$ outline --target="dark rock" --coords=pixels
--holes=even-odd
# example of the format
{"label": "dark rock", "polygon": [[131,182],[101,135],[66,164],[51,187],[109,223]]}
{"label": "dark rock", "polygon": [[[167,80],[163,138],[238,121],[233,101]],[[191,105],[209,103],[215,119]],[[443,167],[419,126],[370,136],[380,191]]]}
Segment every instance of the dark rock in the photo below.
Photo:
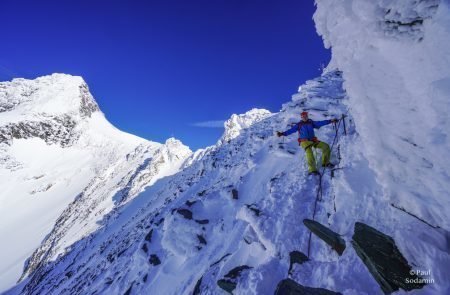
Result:
{"label": "dark rock", "polygon": [[251,205],[246,204],[246,207],[253,212],[254,212],[254,214],[258,217],[260,216],[261,212],[256,206],[255,204],[249,204]]}
{"label": "dark rock", "polygon": [[329,245],[340,255],[343,253],[346,247],[345,242],[340,236],[340,235],[334,232],[328,228],[317,222],[309,219],[304,219],[303,222],[308,229],[309,229],[316,235],[323,240]]}
{"label": "dark rock", "polygon": [[145,240],[149,242],[151,242],[152,238],[153,230],[152,228],[145,237]]}
{"label": "dark rock", "polygon": [[204,190],[202,191],[197,193],[198,196],[203,196],[206,192],[206,190]]}
{"label": "dark rock", "polygon": [[232,191],[232,198],[234,199],[238,199],[238,191],[236,189],[232,189],[231,193]]}
{"label": "dark rock", "polygon": [[352,244],[356,252],[380,286],[384,293],[391,293],[400,289],[408,290],[419,289],[426,285],[424,281],[411,271],[411,267],[406,260],[397,247],[394,240],[389,236],[365,224],[357,222],[355,225],[355,231],[352,240]]}
{"label": "dark rock", "polygon": [[107,285],[111,285],[112,284],[114,280],[110,278],[106,278],[105,283]]}
{"label": "dark rock", "polygon": [[164,223],[164,218],[162,218],[156,223],[154,224],[157,226],[159,226],[163,221]]}
{"label": "dark rock", "polygon": [[191,211],[187,209],[177,209],[176,211],[186,219],[191,220],[193,215]]}
{"label": "dark rock", "polygon": [[203,220],[195,220],[195,222],[197,222],[199,224],[208,224],[209,222],[209,220],[207,219]]}
{"label": "dark rock", "polygon": [[301,285],[290,279],[284,279],[279,283],[275,292],[275,295],[338,295],[342,293],[340,293],[332,291],[322,288],[318,288],[306,287]]}
{"label": "dark rock", "polygon": [[142,247],[142,250],[146,253],[148,253],[148,247],[146,243],[144,243]]}
{"label": "dark rock", "polygon": [[131,292],[134,282],[130,285],[130,286],[126,291],[124,294],[125,295],[129,295]]}
{"label": "dark rock", "polygon": [[160,263],[161,265],[161,262],[159,258],[156,254],[151,254],[149,259],[149,263],[155,266],[159,265]]}
{"label": "dark rock", "polygon": [[64,275],[68,278],[72,277],[73,273],[74,272],[70,271],[68,272]]}
{"label": "dark rock", "polygon": [[126,252],[127,248],[124,249],[118,253],[117,257],[119,257]]}
{"label": "dark rock", "polygon": [[188,200],[184,203],[189,207],[190,207],[196,203],[198,201],[190,201]]}
{"label": "dark rock", "polygon": [[197,282],[194,288],[192,295],[201,295],[201,286],[203,275]]}
{"label": "dark rock", "polygon": [[145,283],[147,281],[148,275],[147,273],[143,278],[143,282]]}
{"label": "dark rock", "polygon": [[244,265],[242,266],[236,267],[229,271],[224,277],[232,279],[236,279],[240,275],[242,271],[248,269],[249,269],[253,268],[246,265]]}
{"label": "dark rock", "polygon": [[287,272],[291,273],[292,268],[295,263],[299,264],[303,264],[303,263],[308,261],[309,260],[307,256],[303,253],[299,251],[294,251],[290,252],[290,264],[289,271]]}
{"label": "dark rock", "polygon": [[237,284],[237,283],[230,281],[232,280],[220,279],[221,280],[217,281],[217,285],[224,290],[232,294],[232,291],[236,288]]}
{"label": "dark rock", "polygon": [[[244,266],[239,266],[234,268],[227,273],[224,277],[224,279],[219,279],[221,280],[217,281],[217,285],[224,290],[232,294],[232,291],[236,288],[237,284],[237,279],[241,274],[242,271],[253,268],[246,265],[242,265]],[[227,255],[222,258],[222,259],[227,256]]]}
{"label": "dark rock", "polygon": [[227,257],[231,255],[231,253],[228,253],[223,256],[217,261],[210,265],[210,267],[211,267],[216,265],[222,261]]}
{"label": "dark rock", "polygon": [[207,243],[207,242],[203,236],[204,235],[197,235],[197,237],[200,243],[206,245]]}

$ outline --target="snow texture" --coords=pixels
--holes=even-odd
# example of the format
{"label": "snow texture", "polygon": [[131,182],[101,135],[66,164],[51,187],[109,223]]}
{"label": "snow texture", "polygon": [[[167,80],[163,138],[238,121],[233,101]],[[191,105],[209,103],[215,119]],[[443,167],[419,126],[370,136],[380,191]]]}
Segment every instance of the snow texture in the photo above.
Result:
{"label": "snow texture", "polygon": [[11,82],[0,82],[0,235],[2,239],[0,255],[0,291],[12,286],[19,279],[25,263],[25,276],[39,264],[52,259],[64,252],[66,248],[98,227],[97,221],[113,207],[115,203],[120,204],[139,193],[143,185],[151,185],[159,178],[175,173],[191,152],[177,140],[169,139],[164,145],[148,141],[119,131],[108,122],[100,111],[86,84],[80,77],[58,74],[54,74],[33,80],[15,79]]}

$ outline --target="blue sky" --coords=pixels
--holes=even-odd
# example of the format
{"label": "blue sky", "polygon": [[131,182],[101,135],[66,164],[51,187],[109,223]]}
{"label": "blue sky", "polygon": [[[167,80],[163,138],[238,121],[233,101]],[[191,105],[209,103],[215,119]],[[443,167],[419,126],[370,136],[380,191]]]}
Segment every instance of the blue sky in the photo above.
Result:
{"label": "blue sky", "polygon": [[288,0],[277,1],[215,0],[107,1],[103,0],[89,1],[41,1],[5,0],[0,10],[0,21],[2,27],[0,53],[0,81],[10,80],[14,77],[32,78],[57,72],[83,76],[109,121],[120,129],[154,141],[162,142],[173,135],[194,149],[215,143],[223,132],[222,128],[199,127],[201,122],[224,120],[234,113],[242,113],[254,107],[265,108],[276,113],[304,81],[320,75],[319,66],[329,62],[330,52],[324,49],[321,38],[317,36],[312,18],[315,8],[312,1]]}

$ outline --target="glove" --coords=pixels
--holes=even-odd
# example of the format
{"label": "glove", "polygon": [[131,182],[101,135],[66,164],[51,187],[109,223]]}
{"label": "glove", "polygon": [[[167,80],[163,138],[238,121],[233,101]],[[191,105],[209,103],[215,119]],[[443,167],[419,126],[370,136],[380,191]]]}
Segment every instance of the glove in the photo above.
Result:
{"label": "glove", "polygon": [[338,122],[338,119],[331,119],[331,121],[330,119],[331,123],[335,123]]}
{"label": "glove", "polygon": [[283,133],[278,131],[276,132],[278,133],[276,133],[278,137],[284,136],[283,135]]}

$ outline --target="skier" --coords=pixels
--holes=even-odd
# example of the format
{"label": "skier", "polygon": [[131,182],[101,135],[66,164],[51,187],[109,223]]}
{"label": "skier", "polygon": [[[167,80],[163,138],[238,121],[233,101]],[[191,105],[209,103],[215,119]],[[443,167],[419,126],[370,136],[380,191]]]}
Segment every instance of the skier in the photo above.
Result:
{"label": "skier", "polygon": [[309,174],[316,175],[320,173],[317,171],[315,159],[312,151],[312,147],[322,149],[322,167],[327,167],[331,168],[335,166],[330,162],[330,153],[331,153],[329,145],[327,143],[319,141],[315,136],[314,132],[314,128],[318,129],[321,127],[339,121],[335,119],[319,121],[314,121],[308,118],[308,112],[305,111],[301,113],[301,121],[286,131],[282,132],[277,131],[277,136],[287,136],[297,131],[298,131],[299,135],[298,141],[301,147],[305,150],[308,167]]}

